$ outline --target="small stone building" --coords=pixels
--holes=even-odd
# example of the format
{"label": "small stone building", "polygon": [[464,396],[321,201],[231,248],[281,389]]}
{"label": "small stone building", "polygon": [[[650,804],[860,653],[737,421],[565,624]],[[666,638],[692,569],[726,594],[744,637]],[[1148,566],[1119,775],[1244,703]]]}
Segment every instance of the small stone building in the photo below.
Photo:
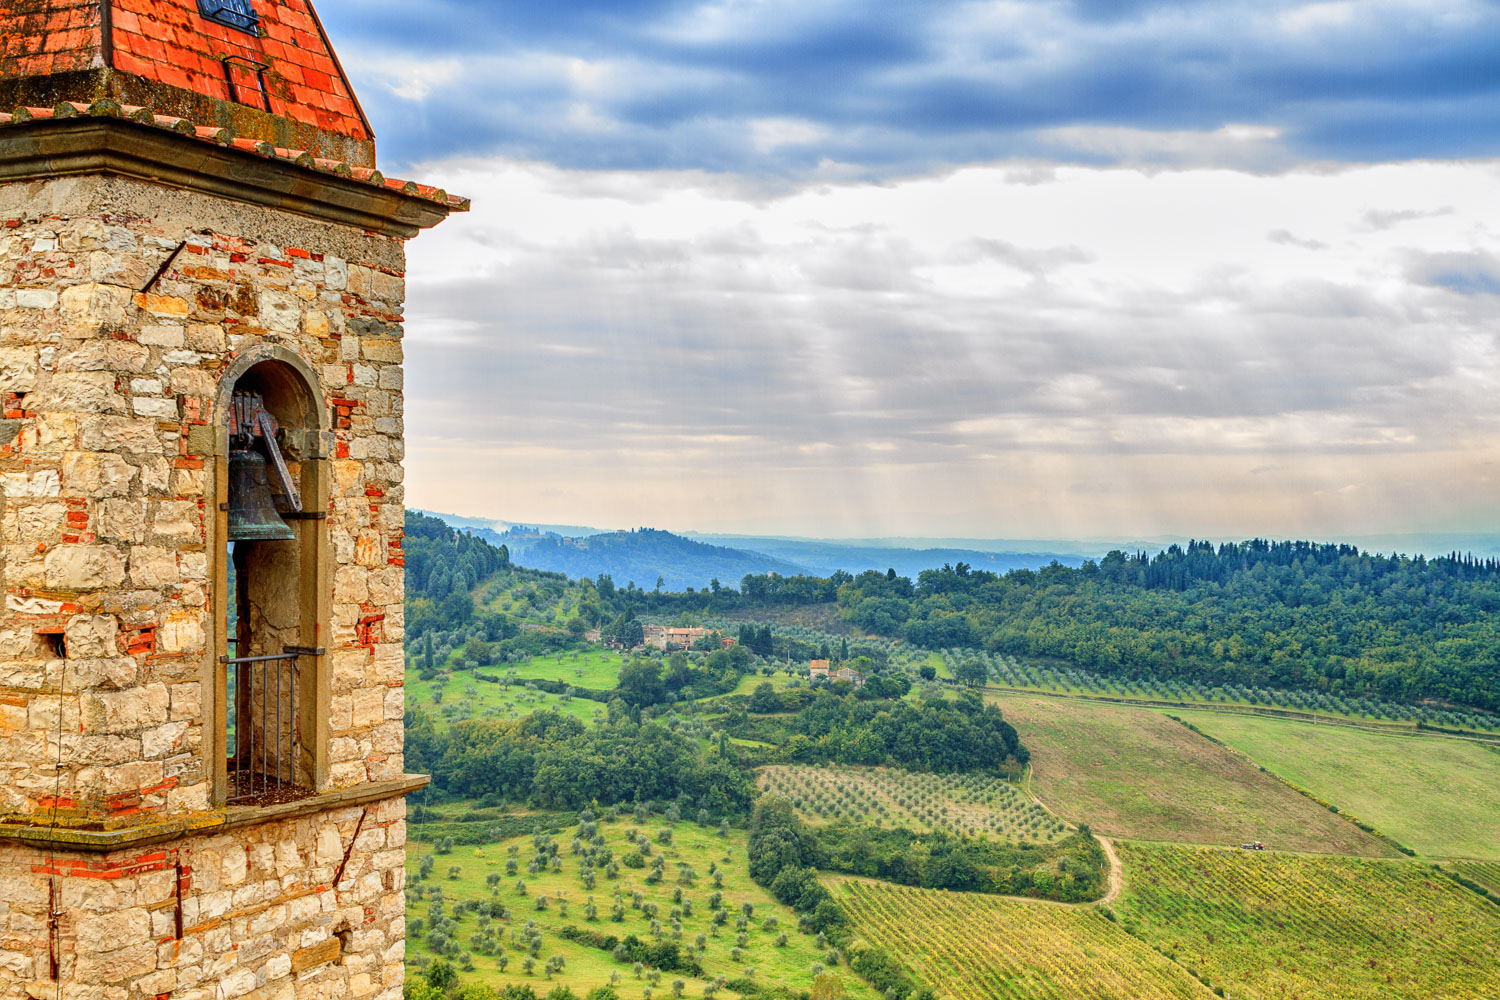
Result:
{"label": "small stone building", "polygon": [[0,610],[0,998],[109,1000],[315,997],[398,1000],[403,979],[404,795],[425,783],[403,769],[402,322],[405,241],[468,203],[433,188],[383,177],[375,165],[374,135],[309,0],[0,0]]}

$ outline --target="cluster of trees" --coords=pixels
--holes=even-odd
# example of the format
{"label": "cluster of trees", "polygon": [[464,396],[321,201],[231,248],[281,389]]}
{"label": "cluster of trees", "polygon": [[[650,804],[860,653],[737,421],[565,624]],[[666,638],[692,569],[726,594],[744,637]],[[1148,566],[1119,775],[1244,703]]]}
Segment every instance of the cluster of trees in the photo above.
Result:
{"label": "cluster of trees", "polygon": [[645,941],[634,934],[628,934],[623,938],[570,924],[558,930],[559,936],[579,944],[612,953],[620,960],[638,963],[660,970],[682,972],[695,977],[703,974],[703,966],[676,942],[671,940]]}
{"label": "cluster of trees", "polygon": [[890,1000],[936,1000],[936,994],[931,989],[916,982],[883,948],[866,945],[857,945],[849,949],[850,967]]}
{"label": "cluster of trees", "polygon": [[837,571],[828,578],[803,575],[784,576],[776,573],[747,575],[742,578],[739,594],[742,601],[749,604],[800,605],[828,603],[836,599],[837,588],[853,578],[845,571]]}
{"label": "cluster of trees", "polygon": [[834,824],[819,829],[816,838],[816,857],[819,867],[918,887],[1037,897],[1067,902],[1082,902],[1096,899],[1102,894],[1106,860],[1100,846],[1086,826],[1054,844],[1018,843],[955,836],[941,831],[917,834],[905,829],[884,829],[860,825]]}
{"label": "cluster of trees", "polygon": [[549,711],[537,712],[515,720],[466,720],[455,723],[446,733],[438,731],[420,707],[406,711],[406,745],[410,767],[428,770],[439,790],[474,798],[489,795],[551,809],[581,809],[594,802],[671,801],[717,814],[745,812],[755,794],[751,779],[732,757],[733,749],[725,740],[705,749],[680,737],[658,722],[633,722],[617,700],[605,724],[587,726],[576,718]]}
{"label": "cluster of trees", "polygon": [[742,624],[739,629],[737,642],[739,646],[743,647],[760,656],[769,657],[773,655],[775,650],[775,641],[770,625],[756,626],[752,624]]}
{"label": "cluster of trees", "polygon": [[748,854],[749,873],[752,879],[770,891],[778,900],[798,911],[810,928],[835,938],[848,920],[826,888],[818,881],[814,868],[817,852],[815,839],[799,820],[790,802],[780,796],[762,796],[756,803],[751,821]]}
{"label": "cluster of trees", "polygon": [[405,512],[404,547],[408,638],[415,638],[428,628],[452,628],[468,622],[473,615],[473,602],[469,592],[481,581],[509,565],[509,555],[503,546],[498,549],[466,533],[456,532],[442,520],[409,510]]}
{"label": "cluster of trees", "polygon": [[719,616],[754,608],[824,604],[836,601],[839,587],[853,579],[847,572],[837,571],[827,578],[803,575],[789,575],[773,572],[744,575],[739,582],[739,589],[722,584],[718,579],[712,579],[708,587],[697,589],[691,586],[682,591],[665,590],[660,586],[645,590],[630,579],[623,587],[616,585],[614,573],[600,573],[595,579],[583,578],[582,582],[594,590],[599,606],[608,613],[669,615],[683,613]]}
{"label": "cluster of trees", "polygon": [[[820,693],[825,691],[839,697],[850,695],[861,701],[902,698],[910,691],[913,681],[902,672],[868,673],[864,685],[856,688],[849,680],[837,679],[831,682],[821,679],[814,679],[808,688],[791,688],[777,691],[769,681],[756,686],[746,704],[749,712],[759,714],[773,714],[801,711]],[[849,666],[861,671],[861,660],[854,660]]]}
{"label": "cluster of trees", "polygon": [[999,575],[959,565],[921,572],[916,583],[892,573],[864,572],[838,588],[842,614],[863,629],[929,648],[981,647],[1014,655],[1062,660],[1101,675],[1176,678],[1210,684],[1309,690],[1395,701],[1438,699],[1491,710],[1500,708],[1495,682],[1500,646],[1500,564],[1453,555],[1430,560],[1362,552],[1353,546],[1255,540],[1236,544],[1189,543],[1154,554],[1114,552],[1074,570],[1060,565]]}
{"label": "cluster of trees", "polygon": [[681,651],[670,654],[664,662],[651,657],[636,657],[620,668],[616,690],[620,698],[630,705],[640,707],[682,700],[689,700],[732,691],[738,686],[741,676],[754,670],[754,658],[743,647],[735,646],[727,650],[718,650],[710,654],[699,665]]}
{"label": "cluster of trees", "polygon": [[640,645],[644,638],[644,627],[632,611],[628,610],[616,616],[614,620],[600,628],[600,639],[606,643],[617,643],[626,649],[632,649]]}
{"label": "cluster of trees", "polygon": [[903,700],[875,699],[863,700],[852,693],[842,697],[830,690],[821,690],[789,720],[751,719],[744,711],[727,716],[722,727],[734,735],[781,744],[786,759],[802,762],[831,762],[845,764],[891,765],[936,772],[979,771],[1018,771],[1029,759],[1029,753],[997,706],[984,704],[975,692],[963,692],[950,701],[937,692],[914,704]]}

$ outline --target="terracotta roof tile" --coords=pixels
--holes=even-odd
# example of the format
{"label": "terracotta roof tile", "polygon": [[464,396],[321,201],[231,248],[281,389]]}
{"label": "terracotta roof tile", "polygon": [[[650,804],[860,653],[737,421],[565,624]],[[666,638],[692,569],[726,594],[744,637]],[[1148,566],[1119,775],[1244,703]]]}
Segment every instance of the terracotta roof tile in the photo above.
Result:
{"label": "terracotta roof tile", "polygon": [[[369,160],[373,160],[373,133],[309,0],[252,0],[259,19],[259,33],[240,31],[202,16],[196,0],[0,0],[0,83],[11,86],[12,100],[36,98],[42,88],[27,89],[16,80],[103,69],[107,65],[142,82],[54,96],[112,96],[175,104],[185,112],[194,101],[150,94],[151,85],[166,86],[209,101],[245,106],[346,139],[324,144],[327,148],[353,153],[349,142],[366,145]],[[109,38],[105,39],[102,12],[108,8]],[[226,59],[235,69],[226,78]]]}

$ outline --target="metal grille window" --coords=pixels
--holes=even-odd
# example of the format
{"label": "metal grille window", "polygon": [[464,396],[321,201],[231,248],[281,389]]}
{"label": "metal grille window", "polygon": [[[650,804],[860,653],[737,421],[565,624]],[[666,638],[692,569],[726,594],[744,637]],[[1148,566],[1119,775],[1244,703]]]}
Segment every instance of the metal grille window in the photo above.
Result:
{"label": "metal grille window", "polygon": [[199,11],[206,18],[229,27],[255,35],[259,35],[259,17],[249,0],[198,0]]}

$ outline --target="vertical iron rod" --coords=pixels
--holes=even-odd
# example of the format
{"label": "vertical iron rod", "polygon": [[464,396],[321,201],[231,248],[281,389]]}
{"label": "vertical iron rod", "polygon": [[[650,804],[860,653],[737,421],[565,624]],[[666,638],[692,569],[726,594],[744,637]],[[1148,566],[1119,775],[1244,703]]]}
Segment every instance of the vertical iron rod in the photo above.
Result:
{"label": "vertical iron rod", "polygon": [[263,667],[261,673],[262,727],[261,737],[262,741],[262,765],[260,772],[262,793],[266,792],[269,788],[267,776],[268,752],[267,738],[269,701],[268,696],[268,679],[266,675],[266,667]]}
{"label": "vertical iron rod", "polygon": [[275,732],[276,744],[276,757],[277,763],[276,770],[277,786],[279,791],[281,784],[281,704],[282,670],[283,664],[280,660],[274,664],[276,671],[277,680],[276,691],[276,728]]}
{"label": "vertical iron rod", "polygon": [[296,705],[298,682],[298,661],[294,659],[291,664],[290,721],[289,719],[291,759],[288,766],[289,781],[295,786],[295,768],[299,759],[300,733],[298,725]]}

